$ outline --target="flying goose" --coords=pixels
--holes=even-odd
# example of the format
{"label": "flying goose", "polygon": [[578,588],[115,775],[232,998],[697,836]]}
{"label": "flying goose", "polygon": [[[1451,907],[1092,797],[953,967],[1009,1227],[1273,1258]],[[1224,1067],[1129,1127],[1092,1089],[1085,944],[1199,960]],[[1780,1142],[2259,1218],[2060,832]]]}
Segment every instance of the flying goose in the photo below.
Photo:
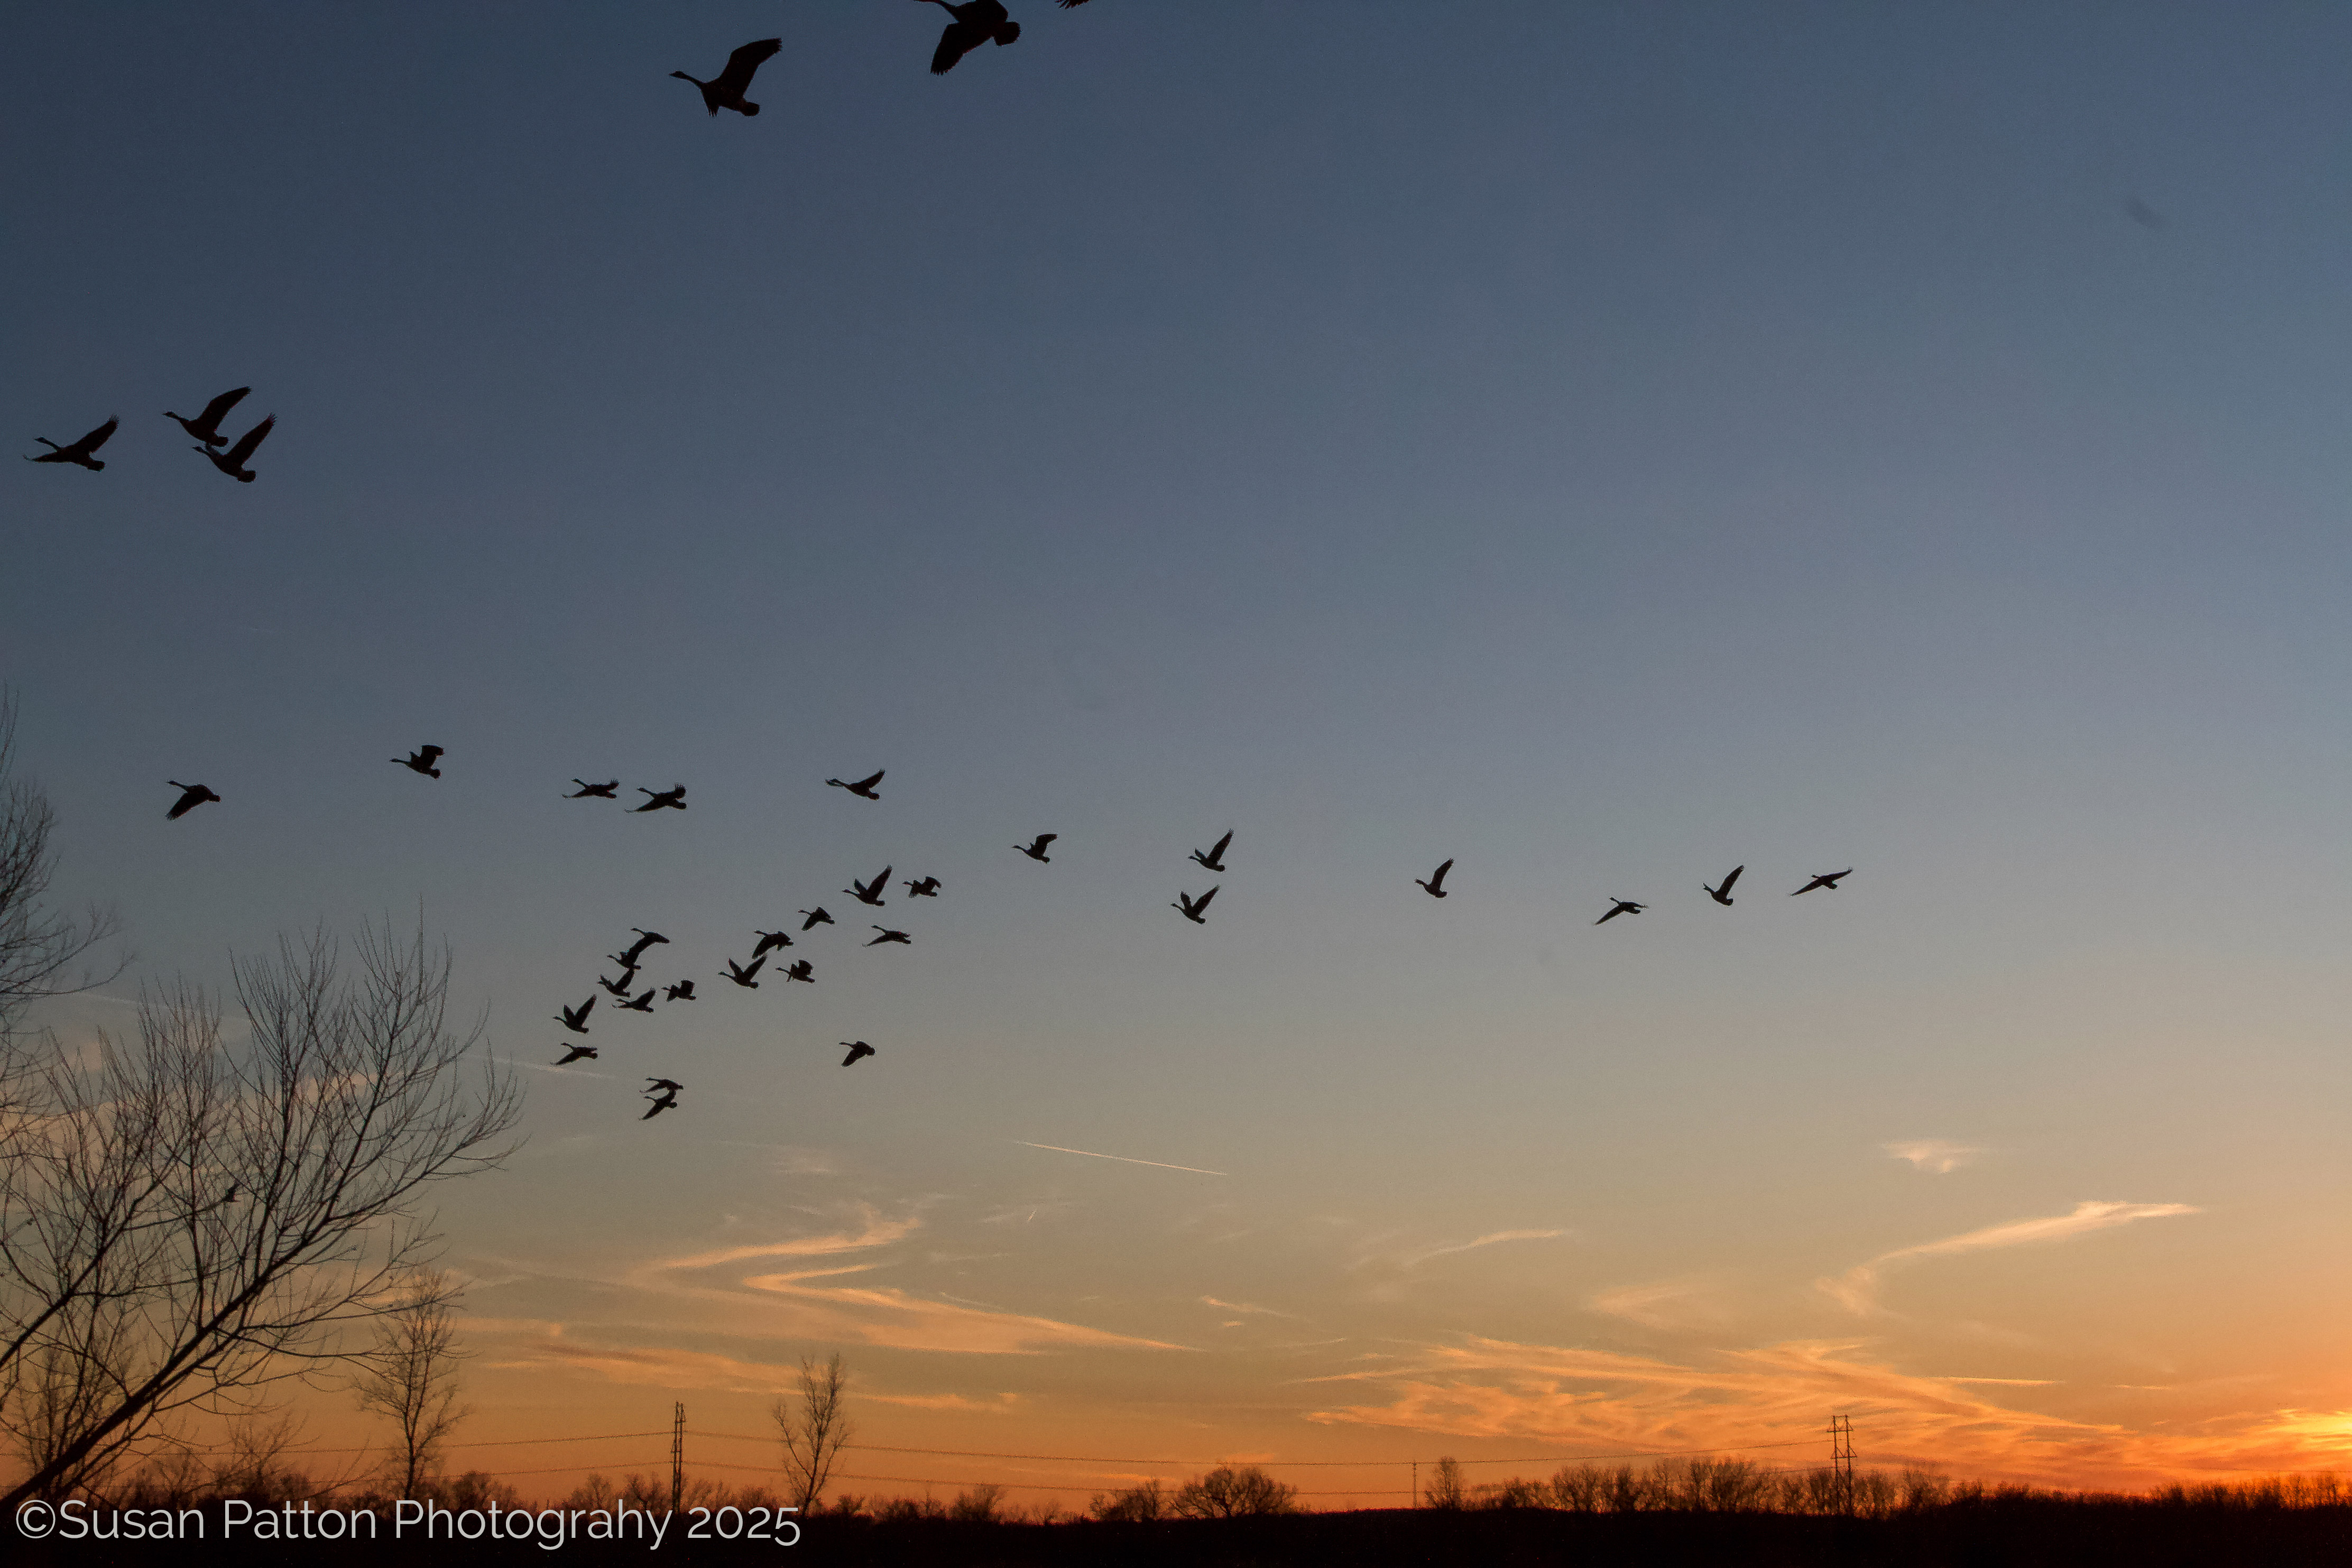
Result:
{"label": "flying goose", "polygon": [[909,880],[905,882],[909,897],[936,897],[941,884],[937,877],[927,877],[919,881]]}
{"label": "flying goose", "polygon": [[795,962],[783,971],[786,980],[813,983],[813,966],[810,961],[803,959]]}
{"label": "flying goose", "polygon": [[729,968],[723,973],[723,976],[746,988],[759,988],[755,977],[766,963],[764,958],[755,959],[747,968],[730,959],[726,960]]}
{"label": "flying goose", "polygon": [[941,36],[929,68],[933,75],[945,75],[968,53],[991,39],[1000,46],[1013,44],[1020,37],[1020,25],[1011,21],[1002,0],[928,0],[943,7],[953,18]]}
{"label": "flying goose", "polygon": [[733,50],[719,76],[709,81],[703,81],[682,71],[672,71],[671,76],[693,82],[699,89],[709,114],[714,118],[720,109],[731,109],[747,117],[758,115],[761,106],[743,98],[760,64],[782,51],[782,38],[771,38],[745,44]]}
{"label": "flying goose", "polygon": [[696,1000],[695,983],[691,980],[684,980],[667,986],[665,991],[665,1000],[671,1002],[681,1000]]}
{"label": "flying goose", "polygon": [[846,1047],[848,1053],[841,1063],[845,1067],[852,1066],[862,1058],[877,1055],[875,1048],[862,1040],[855,1042],[843,1041],[839,1043]]}
{"label": "flying goose", "polygon": [[649,1120],[665,1110],[677,1109],[677,1090],[673,1089],[660,1098],[654,1100],[649,1109],[640,1120]]}
{"label": "flying goose", "polygon": [[1416,883],[1433,898],[1443,899],[1448,896],[1443,886],[1444,880],[1455,861],[1450,858],[1437,867],[1432,877],[1425,880],[1415,879]]}
{"label": "flying goose", "polygon": [[1807,884],[1790,896],[1797,896],[1818,888],[1837,890],[1838,883],[1844,878],[1851,875],[1853,868],[1838,873],[1817,875]]}
{"label": "flying goose", "polygon": [[1203,912],[1219,889],[1216,886],[1196,900],[1187,893],[1180,890],[1179,901],[1171,906],[1179,909],[1185,918],[1195,923],[1205,923]]}
{"label": "flying goose", "polygon": [[1633,901],[1612,897],[1613,907],[1596,921],[1595,924],[1604,923],[1622,914],[1637,914],[1643,911],[1647,906]]}
{"label": "flying goose", "polygon": [[614,780],[603,784],[591,784],[575,777],[574,783],[582,785],[580,791],[563,797],[572,799],[583,798],[593,798],[615,799],[618,781]]}
{"label": "flying goose", "polygon": [[615,1005],[619,1007],[648,1014],[652,1012],[652,1003],[657,992],[654,989],[648,989],[632,1000],[625,1000]]}
{"label": "flying goose", "polygon": [[1203,868],[1223,875],[1227,869],[1222,862],[1222,857],[1234,837],[1234,833],[1228,830],[1205,855],[1197,849],[1192,852],[1191,858]]}
{"label": "flying goose", "polygon": [[855,795],[869,800],[879,800],[879,795],[874,787],[884,778],[886,770],[882,770],[860,781],[846,782],[835,778],[825,781],[829,786],[841,787]]}
{"label": "flying goose", "polygon": [[835,922],[824,907],[820,906],[814,910],[796,910],[805,917],[803,929],[803,934],[819,923],[832,924]]}
{"label": "flying goose", "polygon": [[667,944],[669,941],[665,935],[639,928],[630,928],[641,939],[628,948],[625,957],[618,961],[634,969],[638,959],[649,946],[656,944]]}
{"label": "flying goose", "polygon": [[599,976],[597,984],[610,995],[617,999],[625,1000],[631,994],[631,983],[635,973],[634,969],[626,970],[622,978],[617,981]]}
{"label": "flying goose", "polygon": [[91,455],[108,440],[119,426],[119,416],[86,434],[72,444],[62,447],[44,437],[34,437],[41,444],[51,448],[47,453],[28,457],[26,460],[37,463],[71,463],[94,471],[102,470],[106,463]]}
{"label": "flying goose", "polygon": [[275,418],[274,413],[248,430],[225,453],[215,451],[206,446],[194,448],[204,454],[220,472],[244,482],[252,482],[256,477],[255,473],[244,466],[274,427]]}
{"label": "flying goose", "polygon": [[1046,847],[1057,839],[1058,834],[1048,833],[1040,835],[1028,846],[1014,845],[1016,850],[1041,863],[1050,863],[1050,858],[1045,852]]}
{"label": "flying goose", "polygon": [[843,890],[862,902],[874,907],[882,907],[886,901],[879,896],[887,886],[893,868],[887,865],[885,869],[869,882],[860,883],[854,879],[852,887]]}
{"label": "flying goose", "polygon": [[657,1091],[669,1095],[674,1095],[682,1090],[684,1085],[664,1078],[649,1078],[646,1080],[649,1088],[640,1092],[650,1097]]}
{"label": "flying goose", "polygon": [[189,436],[209,447],[218,447],[225,439],[219,429],[219,422],[232,407],[249,393],[250,387],[240,387],[220,395],[210,401],[197,418],[192,419],[166,410],[163,416],[178,422]]}
{"label": "flying goose", "polygon": [[185,784],[176,781],[167,781],[171,785],[183,791],[182,795],[167,813],[167,819],[177,819],[202,804],[219,802],[222,798],[204,784]]}
{"label": "flying goose", "polygon": [[1716,901],[1728,908],[1735,902],[1729,891],[1744,870],[1744,863],[1724,878],[1720,885],[1717,887],[1706,887],[1703,883],[1703,889]]}
{"label": "flying goose", "polygon": [[576,1008],[568,1007],[562,1008],[558,1017],[565,1028],[574,1033],[583,1035],[590,1032],[584,1021],[595,1004],[596,997],[593,994]]}
{"label": "flying goose", "polygon": [[575,1044],[565,1047],[567,1054],[552,1066],[560,1067],[579,1059],[597,1059],[599,1054],[597,1047]]}
{"label": "flying goose", "polygon": [[406,766],[415,773],[436,779],[441,778],[441,773],[436,764],[446,750],[438,745],[427,745],[415,750],[405,759],[396,757],[389,760],[397,764]]}
{"label": "flying goose", "polygon": [[754,930],[759,940],[752,955],[756,959],[762,957],[770,952],[793,945],[791,936],[785,932]]}
{"label": "flying goose", "polygon": [[638,792],[649,795],[649,801],[632,810],[638,813],[649,812],[667,807],[680,809],[687,809],[683,798],[687,787],[679,784],[667,792],[655,792],[639,785]]}
{"label": "flying goose", "polygon": [[910,944],[910,938],[907,932],[880,927],[877,923],[871,928],[881,933],[865,944],[869,946],[887,943]]}

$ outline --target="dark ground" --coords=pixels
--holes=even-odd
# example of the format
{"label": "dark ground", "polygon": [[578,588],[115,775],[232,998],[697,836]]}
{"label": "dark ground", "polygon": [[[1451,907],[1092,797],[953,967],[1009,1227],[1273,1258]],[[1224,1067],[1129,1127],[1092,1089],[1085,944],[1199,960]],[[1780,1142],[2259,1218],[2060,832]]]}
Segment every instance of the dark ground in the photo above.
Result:
{"label": "dark ground", "polygon": [[1900,1565],[1906,1568],[2036,1568],[2040,1565],[2130,1564],[2137,1568],[2352,1564],[2352,1509],[2255,1510],[2031,1500],[1956,1506],[1882,1521],[1767,1515],[1385,1511],[1153,1524],[972,1525],[937,1521],[886,1525],[862,1520],[813,1520],[800,1545],[685,1542],[674,1527],[662,1544],[574,1542],[551,1552],[533,1541],[462,1543],[420,1541],[295,1544],[211,1540],[202,1542],[49,1541],[29,1544],[0,1522],[0,1560],[13,1568],[95,1568],[114,1564],[235,1563],[239,1568],[469,1562],[671,1564],[772,1562],[862,1565],[936,1564],[992,1568],[1314,1568],[1328,1564],[1578,1565],[1669,1568],[1676,1564],[1801,1565]]}

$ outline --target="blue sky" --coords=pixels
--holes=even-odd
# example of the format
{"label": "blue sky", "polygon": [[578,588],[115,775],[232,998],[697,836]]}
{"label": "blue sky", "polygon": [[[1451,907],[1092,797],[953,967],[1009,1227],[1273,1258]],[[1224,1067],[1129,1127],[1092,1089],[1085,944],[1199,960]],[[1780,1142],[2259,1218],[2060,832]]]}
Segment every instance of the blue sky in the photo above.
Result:
{"label": "blue sky", "polygon": [[[1907,1378],[2009,1377],[2014,1408],[2124,1434],[1958,1454],[2042,1476],[2137,1479],[2176,1464],[2279,1463],[2274,1411],[2342,1409],[2347,1364],[2306,1301],[2339,1288],[2346,495],[2344,15],[2319,6],[1091,5],[1069,16],[1032,0],[1020,43],[926,74],[940,17],[900,4],[66,9],[22,17],[6,61],[5,413],[26,449],[122,415],[104,474],[29,466],[10,476],[0,671],[22,693],[24,757],[60,805],[66,891],[121,905],[144,974],[210,977],[282,931],[425,911],[502,1056],[551,1061],[552,1013],[639,924],[669,932],[650,977],[698,976],[704,1001],[596,1027],[608,1079],[533,1074],[530,1152],[444,1213],[491,1356],[480,1404],[521,1412],[551,1323],[640,1359],[580,1372],[572,1403],[757,1383],[754,1368],[842,1344],[880,1396],[996,1404],[876,1406],[871,1421],[1026,1423],[1024,1439],[1189,1421],[1206,1443],[1307,1453],[1361,1356],[1455,1356],[1381,1386],[1401,1452],[1515,1434],[1574,1446],[1573,1414],[1414,1402],[1397,1389],[1500,1387],[1472,1341],[1701,1361],[1802,1342]],[[759,1244],[868,1259],[895,1289],[1183,1350],[909,1350],[888,1305],[674,1299],[656,1263]],[[1907,1262],[1864,1321],[1814,1287],[1876,1257],[2092,1203],[2189,1208]],[[247,486],[216,476],[158,414],[241,384],[278,423]],[[946,884],[906,949],[862,950],[842,888],[886,865]],[[802,941],[820,984],[736,993],[719,961],[816,900],[844,925]],[[742,40],[782,32],[751,120],[705,117],[688,85]],[[690,790],[685,815],[557,799],[573,776]],[[1233,868],[1204,928],[1166,908],[1227,827]],[[1203,1297],[1318,1349],[1224,1355]],[[688,1081],[687,1116],[633,1121],[639,1068]],[[1020,1139],[1224,1171],[1215,1179],[1050,1155]],[[208,781],[225,801],[168,824],[166,778]],[[1943,1443],[1889,1384],[1885,1442]],[[1977,1150],[1940,1174],[1883,1146],[1931,1138]],[[2147,1433],[2229,1417],[2211,1452],[2164,1449]],[[449,749],[437,784],[384,765],[423,742]],[[878,805],[823,787],[885,766]],[[1733,910],[1698,889],[1746,863]],[[1452,899],[1412,887],[1451,856]],[[1517,1375],[1581,1385],[1531,1351]],[[1612,896],[1655,906],[1595,931]],[[1009,846],[1058,831],[1050,868]],[[835,1039],[883,1047],[844,1075]],[[1851,864],[1838,893],[1784,894]]]}

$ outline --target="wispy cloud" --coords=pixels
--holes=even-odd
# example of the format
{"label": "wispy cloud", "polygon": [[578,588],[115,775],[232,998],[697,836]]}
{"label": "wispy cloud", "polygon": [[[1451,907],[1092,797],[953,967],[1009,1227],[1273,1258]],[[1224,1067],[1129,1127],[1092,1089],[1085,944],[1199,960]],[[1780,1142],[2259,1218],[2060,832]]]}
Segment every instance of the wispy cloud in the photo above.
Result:
{"label": "wispy cloud", "polygon": [[1035,1353],[1051,1349],[1096,1348],[1142,1350],[1186,1350],[1192,1347],[1131,1336],[1047,1318],[919,1297],[898,1288],[820,1283],[862,1270],[853,1268],[753,1276],[740,1282],[746,1289],[776,1299],[794,1310],[796,1336],[858,1342],[898,1348],[998,1354]]}
{"label": "wispy cloud", "polygon": [[1244,1302],[1227,1301],[1203,1294],[1199,1300],[1205,1304],[1222,1310],[1280,1318],[1301,1321],[1310,1321],[1297,1314]]}
{"label": "wispy cloud", "polygon": [[754,1258],[821,1256],[867,1249],[898,1242],[920,1228],[921,1221],[914,1217],[887,1221],[870,1208],[862,1209],[862,1228],[853,1231],[748,1245],[659,1260],[646,1267],[653,1270],[681,1271],[706,1268]]}
{"label": "wispy cloud", "polygon": [[1948,1173],[1988,1152],[1985,1148],[1943,1140],[1890,1141],[1880,1147],[1891,1157],[1909,1162],[1916,1169],[1937,1174]]}
{"label": "wispy cloud", "polygon": [[2013,1220],[1883,1254],[1836,1277],[1817,1281],[1818,1288],[1859,1316],[1876,1311],[1876,1290],[1884,1272],[1890,1267],[1920,1259],[2019,1246],[2055,1242],[2147,1219],[2200,1213],[2198,1206],[2179,1204],[2138,1204],[2087,1199],[2065,1215]]}
{"label": "wispy cloud", "polygon": [[1597,1294],[1588,1304],[1591,1310],[1654,1329],[1679,1330],[1722,1323],[1728,1316],[1714,1302],[1710,1287],[1700,1280],[1676,1279],[1624,1287]]}
{"label": "wispy cloud", "polygon": [[1227,1176],[1228,1173],[1058,1146],[1043,1144],[1023,1140],[1013,1140],[1016,1144],[1040,1150],[1075,1154],[1094,1158],[1197,1173]]}
{"label": "wispy cloud", "polygon": [[1514,1229],[1491,1232],[1465,1242],[1439,1247],[1410,1256],[1402,1260],[1402,1267],[1411,1268],[1437,1258],[1454,1255],[1506,1242],[1553,1239],[1567,1236],[1570,1232],[1563,1228],[1544,1229]]}

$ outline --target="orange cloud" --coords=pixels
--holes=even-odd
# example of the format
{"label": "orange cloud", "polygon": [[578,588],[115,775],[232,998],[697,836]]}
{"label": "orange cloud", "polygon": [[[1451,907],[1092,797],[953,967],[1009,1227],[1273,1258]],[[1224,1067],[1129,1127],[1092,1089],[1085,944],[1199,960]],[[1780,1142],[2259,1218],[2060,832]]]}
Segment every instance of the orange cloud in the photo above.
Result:
{"label": "orange cloud", "polygon": [[1928,1243],[1895,1249],[1852,1268],[1843,1276],[1816,1281],[1817,1288],[1859,1316],[1877,1311],[1875,1293],[1881,1276],[1889,1266],[1923,1258],[2025,1245],[2055,1242],[2148,1218],[2183,1215],[2201,1212],[2197,1206],[2179,1204],[2136,1204],[2087,1199],[2068,1214],[2005,1222]]}

